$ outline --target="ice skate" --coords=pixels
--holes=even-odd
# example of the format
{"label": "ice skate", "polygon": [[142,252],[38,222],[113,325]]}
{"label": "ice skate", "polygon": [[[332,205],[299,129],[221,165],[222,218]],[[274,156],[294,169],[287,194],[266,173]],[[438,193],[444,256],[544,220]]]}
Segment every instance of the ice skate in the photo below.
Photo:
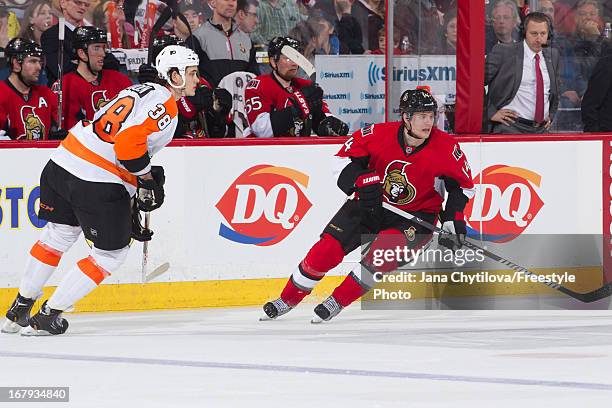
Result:
{"label": "ice skate", "polygon": [[26,298],[18,294],[16,298],[9,309],[6,314],[6,319],[0,331],[3,333],[18,333],[23,327],[27,327],[29,323],[31,309],[35,302],[35,300]]}
{"label": "ice skate", "polygon": [[293,308],[287,304],[281,297],[271,302],[267,302],[263,307],[265,314],[264,316],[260,318],[260,321],[264,321],[273,320],[280,316],[286,314]]}
{"label": "ice skate", "polygon": [[328,321],[340,313],[343,308],[336,300],[332,295],[320,304],[316,306],[314,310],[315,314],[310,323],[316,324],[320,323],[324,321]]}
{"label": "ice skate", "polygon": [[49,308],[46,300],[38,313],[30,318],[29,326],[23,328],[20,335],[27,336],[35,336],[56,335],[65,333],[69,325],[67,321],[61,317],[63,311]]}

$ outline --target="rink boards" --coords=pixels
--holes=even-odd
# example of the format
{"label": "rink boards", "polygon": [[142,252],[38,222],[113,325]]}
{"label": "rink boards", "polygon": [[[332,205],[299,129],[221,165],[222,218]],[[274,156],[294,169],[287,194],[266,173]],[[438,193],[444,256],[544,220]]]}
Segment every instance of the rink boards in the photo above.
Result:
{"label": "rink boards", "polygon": [[[188,145],[178,143],[162,151],[152,162],[165,166],[167,180],[165,205],[150,216],[155,236],[149,247],[148,272],[165,262],[170,262],[170,270],[152,283],[142,284],[142,244],[134,243],[125,264],[98,289],[76,306],[77,311],[125,310],[214,306],[236,306],[256,304],[277,295],[286,280],[345,198],[335,185],[336,153],[344,140],[320,138],[307,141],[227,141],[205,142]],[[530,137],[495,139],[465,138],[461,146],[469,160],[477,191],[466,212],[471,233],[484,240],[490,249],[510,249],[526,234],[549,234],[561,240],[539,248],[527,259],[520,259],[526,266],[540,271],[573,270],[589,275],[583,290],[598,287],[604,278],[601,267],[610,252],[609,243],[596,238],[610,232],[610,140],[597,137],[552,137],[541,139]],[[29,248],[36,240],[44,223],[36,218],[39,174],[53,149],[53,143],[37,148],[27,144],[0,144],[0,210],[0,307],[5,307],[14,297]],[[538,284],[487,285],[478,289],[454,287],[457,295],[501,295],[551,293]],[[315,295],[325,296],[357,262],[359,256],[354,252],[320,284]],[[58,271],[48,284],[55,285],[65,271],[90,250],[82,238],[63,258]],[[434,296],[426,284],[415,284],[415,292],[420,297]],[[504,271],[499,265],[490,264],[491,270]],[[584,246],[585,250],[575,251],[576,246]]]}

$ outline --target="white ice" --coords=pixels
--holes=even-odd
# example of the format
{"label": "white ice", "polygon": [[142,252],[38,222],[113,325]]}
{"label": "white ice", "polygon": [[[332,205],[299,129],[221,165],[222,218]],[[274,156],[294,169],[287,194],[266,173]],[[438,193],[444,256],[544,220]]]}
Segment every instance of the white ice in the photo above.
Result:
{"label": "white ice", "polygon": [[612,400],[612,311],[363,311],[357,306],[345,310],[332,322],[319,325],[309,324],[313,306],[308,303],[276,321],[259,323],[260,308],[240,308],[131,313],[109,313],[67,315],[70,325],[69,332],[62,336],[29,338],[5,334],[0,335],[0,386],[70,386],[70,403],[46,404],[0,403],[0,408],[12,406],[89,407],[262,407],[267,408],[288,407],[509,407],[606,407]]}

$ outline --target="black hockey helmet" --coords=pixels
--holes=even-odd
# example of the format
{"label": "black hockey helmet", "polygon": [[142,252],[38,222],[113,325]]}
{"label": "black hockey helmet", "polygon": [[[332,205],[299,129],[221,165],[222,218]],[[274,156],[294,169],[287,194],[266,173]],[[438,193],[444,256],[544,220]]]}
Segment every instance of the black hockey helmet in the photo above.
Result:
{"label": "black hockey helmet", "polygon": [[153,50],[152,49],[151,61],[154,65],[158,55],[167,46],[171,45],[175,45],[186,46],[185,42],[176,36],[174,35],[164,35],[154,39],[152,46]]}
{"label": "black hockey helmet", "polygon": [[24,59],[29,56],[38,57],[42,59],[44,54],[42,48],[38,44],[33,41],[27,39],[19,38],[15,38],[9,41],[5,49],[5,53],[6,59],[10,62],[12,58],[16,58],[19,63],[23,63]]}
{"label": "black hockey helmet", "polygon": [[77,50],[82,49],[87,51],[88,45],[93,44],[107,44],[108,40],[106,31],[102,29],[96,27],[88,26],[83,26],[76,29],[74,33],[73,46],[73,52],[76,57]]}
{"label": "black hockey helmet", "polygon": [[268,57],[271,59],[277,60],[280,58],[282,47],[287,46],[293,48],[299,52],[301,52],[300,42],[290,37],[282,37],[278,36],[273,38],[269,43],[268,48]]}
{"label": "black hockey helmet", "polygon": [[417,89],[415,90],[408,90],[404,91],[400,98],[400,102],[399,107],[400,113],[405,113],[412,114],[418,112],[432,112],[437,115],[438,107],[435,99],[426,89]]}

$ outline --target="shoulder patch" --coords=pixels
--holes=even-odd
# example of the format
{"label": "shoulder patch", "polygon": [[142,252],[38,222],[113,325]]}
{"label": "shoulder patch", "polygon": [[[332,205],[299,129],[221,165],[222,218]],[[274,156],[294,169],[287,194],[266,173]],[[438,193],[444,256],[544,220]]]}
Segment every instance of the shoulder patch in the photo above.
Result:
{"label": "shoulder patch", "polygon": [[454,158],[458,161],[463,157],[463,153],[460,148],[458,144],[456,144],[454,145],[453,154]]}
{"label": "shoulder patch", "polygon": [[373,133],[374,124],[372,124],[370,125],[365,127],[361,129],[362,136],[367,136]]}
{"label": "shoulder patch", "polygon": [[257,89],[260,83],[260,80],[258,79],[251,79],[248,83],[246,89]]}

